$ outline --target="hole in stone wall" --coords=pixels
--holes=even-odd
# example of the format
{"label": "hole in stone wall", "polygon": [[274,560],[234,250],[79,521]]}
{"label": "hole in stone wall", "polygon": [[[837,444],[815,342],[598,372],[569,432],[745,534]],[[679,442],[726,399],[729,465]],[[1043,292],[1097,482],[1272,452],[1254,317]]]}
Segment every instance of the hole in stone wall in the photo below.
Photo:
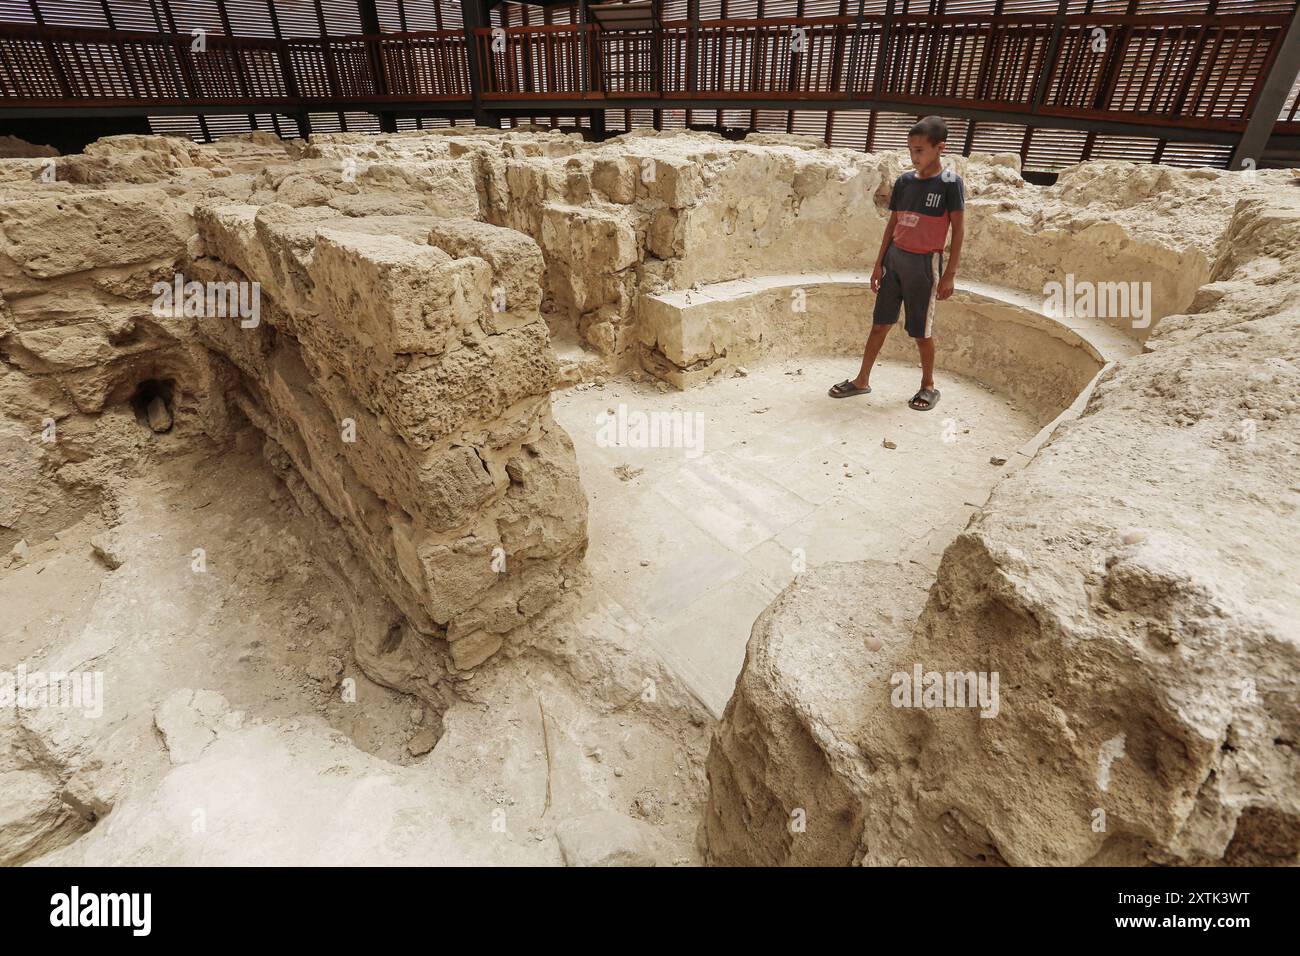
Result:
{"label": "hole in stone wall", "polygon": [[176,391],[174,379],[145,379],[138,384],[130,400],[133,411],[138,422],[156,433],[165,433],[171,430],[173,422],[173,399]]}

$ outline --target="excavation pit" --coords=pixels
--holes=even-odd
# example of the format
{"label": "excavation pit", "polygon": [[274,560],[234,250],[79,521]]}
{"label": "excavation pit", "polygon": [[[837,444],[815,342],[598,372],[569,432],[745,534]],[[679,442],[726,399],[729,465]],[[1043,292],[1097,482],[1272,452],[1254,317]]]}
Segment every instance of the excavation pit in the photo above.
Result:
{"label": "excavation pit", "polygon": [[[330,863],[1135,863],[1287,858],[1295,849],[1257,824],[1291,814],[1295,630],[1300,587],[1284,572],[1297,489],[1277,487],[1296,451],[1295,187],[1288,176],[1084,163],[1047,189],[1026,184],[1014,156],[956,160],[968,187],[968,242],[957,292],[937,312],[939,407],[923,414],[906,407],[919,376],[912,342],[893,331],[867,397],[832,401],[825,390],[855,371],[873,303],[866,274],[885,223],[879,203],[905,159],[826,149],[798,138],[634,134],[597,144],[553,134],[453,129],[442,134],[324,136],[288,145],[261,134],[204,147],[160,136],[104,139],[46,183],[35,160],[0,161],[0,445],[3,449],[0,669],[101,670],[108,689],[98,718],[51,708],[9,708],[0,760],[5,862]],[[892,707],[889,678],[919,663],[940,672],[1001,672],[998,718]],[[258,285],[260,322],[157,314],[149,292],[176,279]],[[1108,282],[1150,284],[1134,314],[1051,313],[1048,290]],[[789,807],[808,811],[808,839],[791,840]],[[1249,678],[1255,696],[1225,695],[1221,686]]]}

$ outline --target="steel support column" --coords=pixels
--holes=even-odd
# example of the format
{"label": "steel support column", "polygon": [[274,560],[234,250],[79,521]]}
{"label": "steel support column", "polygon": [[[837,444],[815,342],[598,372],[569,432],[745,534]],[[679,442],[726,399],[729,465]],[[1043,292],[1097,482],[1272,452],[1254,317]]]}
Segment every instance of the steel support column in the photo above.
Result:
{"label": "steel support column", "polygon": [[1293,12],[1288,29],[1277,45],[1266,78],[1257,88],[1258,92],[1248,114],[1247,125],[1238,142],[1229,161],[1229,169],[1240,169],[1248,158],[1258,164],[1266,148],[1271,134],[1297,76],[1300,72],[1300,4]]}

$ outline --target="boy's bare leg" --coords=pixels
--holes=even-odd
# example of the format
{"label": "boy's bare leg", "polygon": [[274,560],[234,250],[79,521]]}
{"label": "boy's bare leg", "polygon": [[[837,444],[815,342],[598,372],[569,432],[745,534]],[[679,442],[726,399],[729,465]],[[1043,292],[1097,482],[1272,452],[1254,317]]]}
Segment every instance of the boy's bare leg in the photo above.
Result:
{"label": "boy's bare leg", "polygon": [[860,370],[853,383],[858,388],[867,388],[869,384],[869,376],[877,357],[890,330],[893,325],[873,325],[866,344]]}
{"label": "boy's bare leg", "polygon": [[922,376],[921,389],[932,389],[934,385],[933,377],[935,350],[933,338],[915,338],[920,356],[922,368]]}

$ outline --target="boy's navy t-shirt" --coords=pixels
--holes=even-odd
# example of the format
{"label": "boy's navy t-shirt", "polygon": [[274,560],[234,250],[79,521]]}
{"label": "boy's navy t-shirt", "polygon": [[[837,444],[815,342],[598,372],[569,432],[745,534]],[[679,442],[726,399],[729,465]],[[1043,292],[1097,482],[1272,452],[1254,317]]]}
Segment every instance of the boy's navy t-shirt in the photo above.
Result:
{"label": "boy's navy t-shirt", "polygon": [[907,171],[897,179],[892,189],[889,208],[897,214],[897,222],[892,240],[895,245],[908,252],[925,254],[943,251],[946,244],[951,212],[964,211],[964,185],[961,177],[953,173],[949,182],[942,173],[926,178],[919,177],[915,171]]}

